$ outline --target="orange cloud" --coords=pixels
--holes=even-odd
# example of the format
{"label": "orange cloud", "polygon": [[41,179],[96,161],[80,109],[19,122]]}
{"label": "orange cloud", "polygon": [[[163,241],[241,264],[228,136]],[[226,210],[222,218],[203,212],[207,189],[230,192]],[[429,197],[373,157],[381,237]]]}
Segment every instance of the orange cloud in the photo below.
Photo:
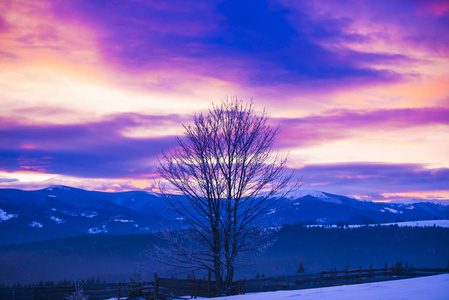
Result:
{"label": "orange cloud", "polygon": [[383,201],[387,201],[401,199],[430,199],[428,200],[434,199],[438,200],[439,199],[449,199],[449,191],[445,190],[438,190],[434,191],[417,191],[407,192],[385,193],[381,193],[380,195],[384,197]]}

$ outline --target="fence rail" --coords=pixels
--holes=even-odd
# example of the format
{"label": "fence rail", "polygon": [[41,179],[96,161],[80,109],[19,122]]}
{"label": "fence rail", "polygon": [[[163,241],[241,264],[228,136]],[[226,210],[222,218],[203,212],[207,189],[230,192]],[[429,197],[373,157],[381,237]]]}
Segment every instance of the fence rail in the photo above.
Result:
{"label": "fence rail", "polygon": [[[242,294],[252,292],[301,289],[356,283],[380,281],[425,276],[445,273],[449,273],[449,269],[437,268],[384,268],[380,269],[360,269],[337,271],[324,271],[312,274],[308,273],[286,276],[234,281],[231,290],[231,294]],[[215,283],[209,276],[207,280],[160,278],[156,273],[153,282],[145,282],[142,287],[143,291],[154,299],[161,299],[186,296],[187,297],[212,297],[216,294]],[[51,286],[47,287],[16,287],[0,288],[0,299],[25,300],[63,299],[74,291],[73,286]],[[116,283],[112,284],[85,284],[83,288],[84,292],[92,300],[127,297],[132,287],[128,283]]]}

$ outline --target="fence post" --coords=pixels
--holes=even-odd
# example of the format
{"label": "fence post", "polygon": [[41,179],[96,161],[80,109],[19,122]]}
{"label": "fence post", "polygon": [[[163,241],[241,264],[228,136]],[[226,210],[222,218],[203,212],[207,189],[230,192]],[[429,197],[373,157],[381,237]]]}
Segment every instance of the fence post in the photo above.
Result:
{"label": "fence post", "polygon": [[197,280],[194,279],[194,290],[193,297],[195,300],[198,296],[199,292],[199,285],[200,281],[199,279]]}
{"label": "fence post", "polygon": [[240,287],[239,288],[239,294],[245,294],[245,281],[241,280],[239,280]]}
{"label": "fence post", "polygon": [[155,272],[154,276],[154,280],[153,295],[154,300],[156,300],[158,295],[158,285],[157,276],[157,272]]}
{"label": "fence post", "polygon": [[211,287],[212,283],[211,278],[211,271],[209,268],[208,273],[208,297],[209,297],[213,296],[211,294]]}

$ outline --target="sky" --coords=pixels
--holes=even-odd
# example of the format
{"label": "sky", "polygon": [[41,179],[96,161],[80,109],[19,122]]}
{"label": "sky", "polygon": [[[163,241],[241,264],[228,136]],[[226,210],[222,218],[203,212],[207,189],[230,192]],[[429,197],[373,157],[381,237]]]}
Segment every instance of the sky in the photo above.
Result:
{"label": "sky", "polygon": [[289,0],[257,1],[186,1],[26,0],[1,0],[0,5],[0,188],[36,189],[58,184],[101,191],[153,190],[158,179],[156,168],[161,152],[177,146],[174,135],[183,136],[183,125],[192,123],[193,115],[207,110],[227,97],[249,101],[253,98],[256,115],[266,109],[273,125],[279,124],[282,129],[276,140],[276,151],[288,155],[288,165],[302,180],[303,188],[379,201],[415,198],[434,199],[449,199],[449,28],[449,2],[436,0],[298,1]]}

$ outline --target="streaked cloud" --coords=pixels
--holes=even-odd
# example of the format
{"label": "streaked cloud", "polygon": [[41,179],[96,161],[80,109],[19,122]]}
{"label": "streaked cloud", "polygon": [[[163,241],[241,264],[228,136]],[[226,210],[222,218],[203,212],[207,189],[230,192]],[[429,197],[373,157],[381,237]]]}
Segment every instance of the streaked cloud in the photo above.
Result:
{"label": "streaked cloud", "polygon": [[[8,0],[0,2],[0,179],[0,186],[29,187],[60,183],[101,190],[139,189],[147,186],[146,178],[155,178],[154,169],[157,156],[161,151],[175,146],[173,135],[183,133],[181,124],[190,122],[192,114],[204,111],[227,95],[247,99],[254,97],[256,113],[265,107],[271,115],[273,123],[280,123],[282,128],[277,145],[279,151],[290,153],[289,167],[313,173],[313,184],[332,182],[321,186],[345,194],[350,193],[377,198],[430,194],[443,195],[448,190],[427,172],[441,172],[449,167],[449,45],[448,26],[449,8],[445,0],[417,1],[401,0],[386,4],[381,1],[292,1],[288,0],[254,1],[119,1]],[[328,177],[330,171],[347,173],[348,178],[340,181]],[[364,169],[368,172],[379,172],[379,177],[364,177]],[[400,182],[394,180],[393,169],[405,179]],[[415,182],[428,178],[427,185]]]}
{"label": "streaked cloud", "polygon": [[369,200],[373,200],[400,199],[418,197],[431,199],[432,197],[446,199],[449,195],[447,188],[447,183],[449,179],[449,168],[428,168],[422,165],[416,164],[402,164],[368,163],[361,162],[359,163],[329,164],[315,164],[306,166],[298,172],[302,175],[305,187],[309,189],[313,189],[322,190],[339,194],[355,196]]}
{"label": "streaked cloud", "polygon": [[[0,129],[0,133],[3,142],[0,148],[1,169],[8,172],[23,171],[29,171],[85,177],[115,178],[124,177],[129,178],[134,176],[139,178],[152,171],[158,155],[165,149],[175,146],[175,141],[172,135],[158,136],[157,132],[164,129],[169,123],[178,122],[182,118],[178,116],[144,116],[132,114],[118,116],[101,122],[67,125],[34,125],[12,124],[6,128]],[[128,137],[135,126],[145,126],[150,133],[153,129],[155,134],[140,135],[139,137]]]}
{"label": "streaked cloud", "polygon": [[[272,119],[273,123],[280,123],[283,129],[280,138],[280,146],[283,147],[307,146],[319,144],[325,144],[333,140],[338,140],[354,136],[371,135],[376,131],[390,132],[430,126],[442,126],[445,128],[449,126],[449,109],[442,107],[427,107],[423,108],[395,109],[369,111],[339,110],[331,111],[325,114],[300,118],[278,118]],[[403,138],[407,139],[410,135],[406,134]],[[411,137],[412,140],[417,137]]]}

